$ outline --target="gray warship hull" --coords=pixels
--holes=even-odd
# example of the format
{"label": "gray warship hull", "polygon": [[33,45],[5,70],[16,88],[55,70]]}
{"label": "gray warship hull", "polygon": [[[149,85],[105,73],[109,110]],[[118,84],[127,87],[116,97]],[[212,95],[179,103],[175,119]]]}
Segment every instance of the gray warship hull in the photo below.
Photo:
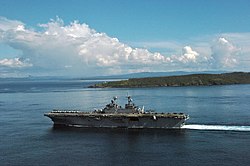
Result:
{"label": "gray warship hull", "polygon": [[182,127],[185,123],[189,116],[183,114],[169,113],[165,113],[159,114],[155,113],[145,114],[135,114],[131,113],[127,114],[120,113],[116,114],[107,114],[89,113],[81,112],[61,111],[51,111],[53,112],[43,114],[48,117],[53,121],[55,126],[66,126],[85,127],[108,128],[157,128],[174,129]]}

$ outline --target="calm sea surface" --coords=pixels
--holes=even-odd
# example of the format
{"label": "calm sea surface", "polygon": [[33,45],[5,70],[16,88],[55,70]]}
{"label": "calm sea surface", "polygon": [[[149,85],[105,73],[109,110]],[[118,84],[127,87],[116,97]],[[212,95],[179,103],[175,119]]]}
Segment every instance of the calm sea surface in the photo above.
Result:
{"label": "calm sea surface", "polygon": [[[250,85],[215,86],[199,87],[177,87],[122,89],[89,89],[85,87],[91,84],[95,81],[65,80],[44,81],[33,80],[29,81],[21,80],[0,80],[0,165],[144,165],[166,165],[181,166],[186,165],[190,166],[195,165],[250,165]],[[119,96],[118,101],[121,105],[125,104],[127,93],[133,97],[135,103],[140,106],[144,105],[146,109],[154,109],[158,112],[183,112],[191,116],[184,128],[180,130],[116,129],[95,129],[73,128],[53,128],[53,122],[48,118],[43,116],[44,113],[50,111],[54,108],[71,109],[77,109],[89,111],[97,108],[101,108],[110,101],[113,96]]]}

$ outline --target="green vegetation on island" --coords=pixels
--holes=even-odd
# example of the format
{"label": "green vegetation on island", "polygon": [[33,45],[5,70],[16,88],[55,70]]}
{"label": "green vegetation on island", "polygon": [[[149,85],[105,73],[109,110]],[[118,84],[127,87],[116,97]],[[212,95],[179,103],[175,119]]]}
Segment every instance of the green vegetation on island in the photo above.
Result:
{"label": "green vegetation on island", "polygon": [[91,88],[127,88],[148,87],[157,87],[178,86],[205,86],[220,85],[241,84],[250,84],[250,73],[240,72],[232,72],[234,73],[214,74],[194,74],[190,75],[174,76],[159,77],[137,78],[132,78],[127,80],[117,81],[106,82],[89,86]]}

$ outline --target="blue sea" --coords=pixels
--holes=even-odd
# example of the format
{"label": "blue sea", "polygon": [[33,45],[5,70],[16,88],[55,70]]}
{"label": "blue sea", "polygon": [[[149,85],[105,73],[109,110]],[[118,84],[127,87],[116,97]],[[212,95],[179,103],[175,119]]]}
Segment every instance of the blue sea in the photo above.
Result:
{"label": "blue sea", "polygon": [[[161,87],[157,88],[89,89],[88,85],[98,82],[94,80],[50,80],[0,79],[0,165],[92,165],[96,166],[103,165],[129,165],[133,166],[142,165],[197,166],[207,166],[214,165],[227,166],[241,165],[245,166],[250,164],[250,85],[207,86],[201,87]],[[101,108],[110,101],[113,96],[118,96],[118,104],[125,105],[127,94],[131,95],[137,105],[143,106],[147,109],[154,109],[158,112],[181,112],[189,114],[190,118],[181,130],[151,129],[110,129],[64,128],[54,128],[51,120],[42,114],[55,108],[68,109],[76,109],[88,111]]]}

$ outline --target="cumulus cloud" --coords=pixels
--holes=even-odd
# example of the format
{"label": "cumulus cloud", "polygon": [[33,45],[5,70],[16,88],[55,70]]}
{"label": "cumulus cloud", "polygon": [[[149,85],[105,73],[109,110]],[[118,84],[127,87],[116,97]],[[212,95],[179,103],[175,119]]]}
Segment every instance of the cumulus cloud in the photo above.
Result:
{"label": "cumulus cloud", "polygon": [[5,59],[7,58],[0,60],[0,67],[4,67],[17,68],[29,67],[34,66],[28,62],[30,60],[28,59],[23,60],[19,58],[9,59]]}
{"label": "cumulus cloud", "polygon": [[35,67],[59,70],[63,71],[70,70],[74,72],[90,73],[95,71],[89,71],[89,69],[93,70],[98,69],[105,71],[105,69],[116,68],[118,67],[126,70],[127,66],[135,65],[137,66],[158,64],[167,62],[170,60],[159,53],[150,53],[147,49],[133,48],[121,42],[116,38],[109,37],[107,34],[97,32],[86,24],[80,24],[79,22],[75,21],[68,25],[64,25],[63,21],[59,18],[52,20],[46,24],[39,24],[43,31],[38,32],[31,29],[27,29],[23,23],[16,21],[12,21],[5,18],[0,18],[0,29],[1,41],[15,49],[22,50],[22,58],[29,59],[31,64]]}
{"label": "cumulus cloud", "polygon": [[224,68],[232,67],[236,65],[237,63],[237,56],[239,53],[240,49],[235,46],[230,42],[226,39],[222,37],[220,37],[214,44],[211,48],[212,52],[212,59],[213,57],[215,67],[219,68],[223,67]]}
{"label": "cumulus cloud", "polygon": [[200,54],[195,51],[189,46],[185,46],[183,49],[183,54],[179,59],[185,63],[190,62],[188,61],[196,62],[197,59],[199,55]]}
{"label": "cumulus cloud", "polygon": [[172,64],[175,64],[175,66],[180,66],[179,68],[182,70],[188,69],[189,70],[196,70],[202,68],[206,69],[210,59],[205,55],[202,55],[195,50],[190,46],[185,46],[182,48],[182,52],[183,53],[170,56],[170,60]]}
{"label": "cumulus cloud", "polygon": [[23,26],[25,25],[21,22],[16,20],[10,20],[4,17],[1,17],[0,15],[0,33],[1,31],[12,30],[17,30],[18,26],[19,28]]}
{"label": "cumulus cloud", "polygon": [[[212,55],[206,55],[200,47],[181,46],[174,42],[172,50],[181,49],[174,54],[164,55],[162,53],[150,51],[144,48],[134,48],[119,41],[117,38],[111,37],[106,34],[101,32],[97,32],[86,24],[82,24],[77,21],[73,22],[66,26],[61,18],[57,18],[45,24],[39,24],[40,30],[38,31],[34,29],[26,28],[25,24],[19,21],[11,20],[0,16],[0,43],[3,43],[17,50],[21,51],[21,54],[16,56],[17,58],[12,59],[8,57],[0,58],[0,66],[20,68],[26,68],[34,71],[39,69],[55,75],[59,73],[69,75],[92,75],[113,74],[118,72],[122,73],[126,73],[134,71],[146,71],[183,69],[183,66],[192,69],[197,67],[205,66],[212,62],[218,66],[232,66],[237,62],[236,57],[238,51],[237,48],[224,38],[220,38],[211,48]],[[158,47],[163,47],[164,43],[167,43],[167,47],[171,46],[170,42],[162,42]],[[177,68],[172,68],[174,66]]]}

